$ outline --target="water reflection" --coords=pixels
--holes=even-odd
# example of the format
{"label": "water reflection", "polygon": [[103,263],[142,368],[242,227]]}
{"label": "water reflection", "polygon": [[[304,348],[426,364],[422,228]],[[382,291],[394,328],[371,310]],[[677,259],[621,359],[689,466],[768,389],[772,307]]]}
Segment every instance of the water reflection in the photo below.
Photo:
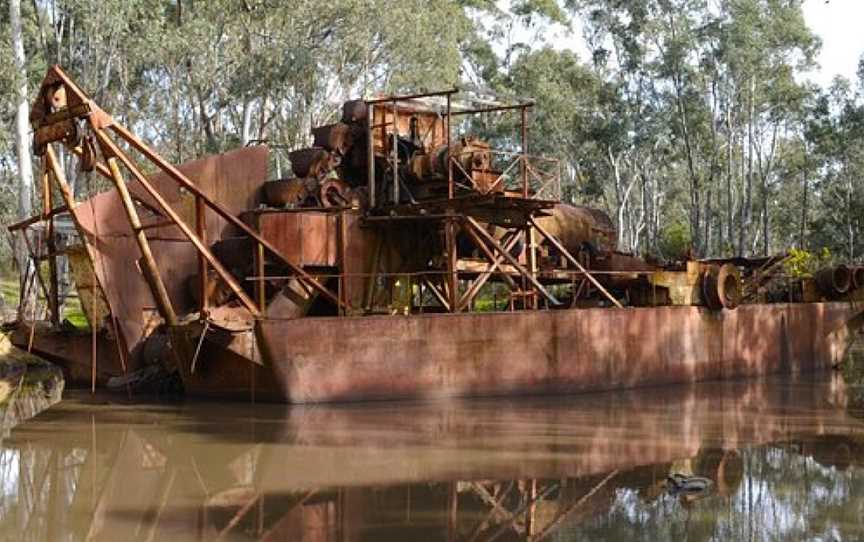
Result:
{"label": "water reflection", "polygon": [[[303,407],[203,403],[168,405],[131,405],[96,402],[79,395],[13,431],[0,447],[0,536],[17,540],[293,540],[316,541],[660,539],[860,538],[864,533],[864,423],[847,412],[848,390],[838,381],[809,381],[732,382],[567,398]],[[712,482],[707,492],[670,491],[669,475],[708,477]]]}

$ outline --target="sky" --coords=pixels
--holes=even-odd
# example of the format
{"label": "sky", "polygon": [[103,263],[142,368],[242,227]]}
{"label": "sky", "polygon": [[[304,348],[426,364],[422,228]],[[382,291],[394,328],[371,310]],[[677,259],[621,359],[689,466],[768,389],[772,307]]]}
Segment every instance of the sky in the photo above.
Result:
{"label": "sky", "polygon": [[864,51],[864,0],[805,0],[803,7],[805,19],[810,27],[824,41],[818,61],[821,68],[808,76],[811,80],[821,85],[828,85],[837,74],[855,81],[858,59]]}
{"label": "sky", "polygon": [[[855,82],[858,61],[864,51],[864,0],[804,0],[803,9],[806,22],[821,39],[823,43],[818,60],[819,68],[805,75],[806,78],[822,86],[828,86],[837,74]],[[557,48],[573,49],[582,56],[586,55],[579,30],[568,31],[557,25],[553,25],[543,33],[543,41]],[[523,29],[516,29],[515,38],[526,39],[528,33]],[[509,9],[510,0],[498,0],[498,6],[505,10]],[[503,53],[503,44],[498,44],[499,53]]]}

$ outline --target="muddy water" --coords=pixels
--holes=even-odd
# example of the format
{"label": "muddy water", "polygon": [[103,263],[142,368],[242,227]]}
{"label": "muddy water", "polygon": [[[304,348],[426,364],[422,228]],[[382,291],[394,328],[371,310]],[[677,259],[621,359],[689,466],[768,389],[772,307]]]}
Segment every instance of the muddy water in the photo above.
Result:
{"label": "muddy water", "polygon": [[[300,540],[304,541],[523,540],[664,540],[859,539],[864,536],[864,422],[848,403],[852,391],[836,380],[808,378],[725,383],[565,398],[297,407],[217,403],[131,404],[70,393],[62,404],[15,429],[0,445],[0,538],[12,540]],[[666,479],[673,473],[696,490],[701,476],[710,482],[704,491],[676,490]]]}

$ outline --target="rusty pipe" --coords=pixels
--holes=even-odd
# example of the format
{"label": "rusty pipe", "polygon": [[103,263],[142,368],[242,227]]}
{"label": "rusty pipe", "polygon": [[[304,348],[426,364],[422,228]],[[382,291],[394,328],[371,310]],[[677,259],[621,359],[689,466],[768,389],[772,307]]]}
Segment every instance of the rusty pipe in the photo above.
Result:
{"label": "rusty pipe", "polygon": [[816,284],[822,294],[828,298],[833,298],[841,295],[849,291],[852,285],[853,275],[849,267],[843,264],[837,266],[824,268],[818,271],[815,275]]}
{"label": "rusty pipe", "polygon": [[856,266],[852,268],[852,289],[856,290],[860,288],[864,287],[864,266]]}
{"label": "rusty pipe", "polygon": [[741,280],[738,269],[732,264],[728,263],[721,266],[712,265],[707,267],[702,273],[701,287],[703,301],[707,307],[713,310],[720,310],[724,309],[733,310],[739,305],[742,297]]}

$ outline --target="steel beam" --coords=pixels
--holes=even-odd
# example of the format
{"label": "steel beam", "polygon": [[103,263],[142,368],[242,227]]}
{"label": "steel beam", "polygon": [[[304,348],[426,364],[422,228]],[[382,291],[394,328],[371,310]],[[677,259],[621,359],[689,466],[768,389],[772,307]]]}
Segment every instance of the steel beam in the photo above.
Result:
{"label": "steel beam", "polygon": [[[228,285],[246,308],[256,317],[261,315],[260,311],[253,300],[248,296],[240,285],[203,242],[181,218],[159,192],[107,135],[102,129],[94,128],[93,130],[103,150],[104,155],[112,157],[108,159],[109,166],[115,178],[115,183],[118,187],[122,185],[125,193],[128,198],[128,190],[116,165],[116,160],[121,161],[128,170],[155,201],[164,213],[169,217],[185,236]],[[132,205],[135,219],[133,224],[131,214],[127,211],[136,239],[143,237],[146,245],[146,236],[138,218],[130,197],[128,205]],[[158,274],[158,269],[153,258],[152,262],[145,262],[147,266],[157,273],[154,285],[157,289],[156,295],[160,297],[163,295],[157,290],[164,290],[164,283],[160,287],[161,279]],[[168,325],[176,325],[176,314],[172,322]],[[143,245],[139,242],[139,247]]]}
{"label": "steel beam", "polygon": [[[120,170],[115,155],[106,159],[112,175],[112,180],[117,191],[136,242],[142,255],[142,261],[145,267],[144,271],[149,279],[148,282],[153,290],[153,296],[161,316],[169,326],[177,326],[178,319],[166,289],[145,233],[141,226],[140,218],[125,181]],[[103,146],[103,155],[110,156],[107,148]],[[96,137],[100,136],[99,130]],[[94,221],[98,219],[95,215]]]}
{"label": "steel beam", "polygon": [[501,255],[530,283],[553,305],[560,305],[561,303],[529,272],[507,251],[501,245],[498,241],[487,232],[482,227],[475,219],[469,216],[464,216],[464,221],[490,246]]}
{"label": "steel beam", "polygon": [[616,307],[623,308],[623,305],[603,287],[573,255],[562,245],[560,241],[550,234],[537,223],[532,216],[529,220],[534,229],[559,251],[568,261],[579,269],[593,285],[599,289]]}
{"label": "steel beam", "polygon": [[[487,254],[488,249],[470,229],[466,230],[478,246],[487,255],[487,259],[491,255],[493,260],[489,267],[476,279],[462,297],[459,304],[457,312],[464,310],[473,300],[482,288],[496,271],[500,264],[504,262],[503,256],[495,256],[491,253]],[[511,235],[503,243],[505,250],[510,251],[515,246],[518,241],[518,235]],[[498,273],[507,280],[512,287],[516,287],[515,281],[505,272]]]}

